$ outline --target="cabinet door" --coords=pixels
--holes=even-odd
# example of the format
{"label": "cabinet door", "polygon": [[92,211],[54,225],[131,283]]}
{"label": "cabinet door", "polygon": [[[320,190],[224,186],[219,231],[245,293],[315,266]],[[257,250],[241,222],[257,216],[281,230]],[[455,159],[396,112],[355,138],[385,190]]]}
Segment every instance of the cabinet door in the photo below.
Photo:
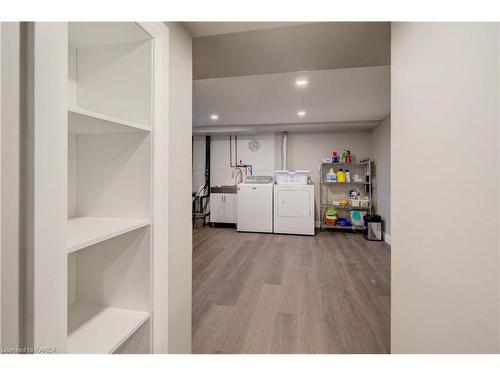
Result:
{"label": "cabinet door", "polygon": [[233,224],[237,222],[237,195],[235,194],[225,194],[224,199],[224,211],[225,223],[229,223]]}
{"label": "cabinet door", "polygon": [[311,192],[306,190],[282,190],[278,192],[277,197],[277,216],[282,217],[291,217],[302,218],[311,216],[310,196]]}
{"label": "cabinet door", "polygon": [[225,222],[224,204],[224,200],[223,198],[224,194],[211,194],[210,197],[210,221],[213,222],[218,222],[220,223]]}

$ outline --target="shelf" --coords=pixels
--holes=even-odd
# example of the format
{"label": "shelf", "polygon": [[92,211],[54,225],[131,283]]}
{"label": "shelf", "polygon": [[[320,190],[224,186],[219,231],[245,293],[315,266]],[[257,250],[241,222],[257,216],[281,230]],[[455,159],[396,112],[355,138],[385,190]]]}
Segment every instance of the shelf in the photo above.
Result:
{"label": "shelf", "polygon": [[68,319],[68,332],[67,349],[68,353],[83,354],[101,354],[112,353],[117,349],[139,328],[149,319],[150,315],[146,312],[136,311],[109,307],[90,305],[74,304],[69,306]]}
{"label": "shelf", "polygon": [[328,165],[352,165],[363,166],[368,164],[368,160],[367,162],[349,162],[351,163],[343,162],[339,162],[335,163],[329,162],[321,162],[321,164]]}
{"label": "shelf", "polygon": [[327,204],[322,204],[321,207],[324,208],[331,208],[337,210],[337,209],[350,210],[368,211],[369,209],[369,207],[362,207],[346,206],[339,206]]}
{"label": "shelf", "polygon": [[99,134],[131,132],[150,132],[150,128],[144,125],[131,122],[81,108],[72,108],[68,109],[69,131],[72,134]]}
{"label": "shelf", "polygon": [[354,226],[348,227],[337,225],[330,225],[322,224],[322,228],[325,229],[339,229],[358,230],[362,230],[367,229],[363,226]]}
{"label": "shelf", "polygon": [[320,184],[331,185],[342,185],[357,184],[361,184],[368,185],[371,183],[369,182],[356,182],[350,181],[352,182],[320,182]]}
{"label": "shelf", "polygon": [[98,243],[120,235],[149,225],[151,221],[143,219],[113,218],[91,217],[80,217],[78,218],[69,219],[68,224],[67,247],[67,252],[70,253]]}

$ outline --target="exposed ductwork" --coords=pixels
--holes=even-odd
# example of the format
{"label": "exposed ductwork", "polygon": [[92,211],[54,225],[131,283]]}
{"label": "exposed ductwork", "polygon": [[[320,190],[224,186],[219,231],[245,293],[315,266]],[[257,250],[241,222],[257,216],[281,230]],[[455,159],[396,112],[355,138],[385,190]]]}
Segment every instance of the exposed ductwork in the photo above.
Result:
{"label": "exposed ductwork", "polygon": [[282,170],[286,170],[288,169],[287,158],[287,145],[288,133],[286,132],[284,132],[282,136],[282,145],[281,149],[282,153]]}

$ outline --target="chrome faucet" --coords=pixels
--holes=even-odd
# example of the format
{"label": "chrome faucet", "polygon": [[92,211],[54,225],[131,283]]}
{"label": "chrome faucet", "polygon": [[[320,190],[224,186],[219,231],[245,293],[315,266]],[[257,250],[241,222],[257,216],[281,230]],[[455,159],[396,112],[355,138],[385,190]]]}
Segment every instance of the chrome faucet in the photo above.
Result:
{"label": "chrome faucet", "polygon": [[243,178],[242,174],[241,169],[237,168],[235,168],[232,173],[232,178],[234,178],[234,184],[235,186],[239,184],[238,183],[237,181],[239,176],[239,183],[243,182]]}

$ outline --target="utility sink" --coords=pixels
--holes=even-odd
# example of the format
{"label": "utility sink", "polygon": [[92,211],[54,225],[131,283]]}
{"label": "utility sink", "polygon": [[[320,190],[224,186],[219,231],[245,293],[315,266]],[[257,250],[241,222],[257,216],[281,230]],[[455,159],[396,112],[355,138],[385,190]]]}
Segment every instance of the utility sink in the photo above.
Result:
{"label": "utility sink", "polygon": [[237,186],[233,185],[217,185],[219,186],[215,186],[211,187],[210,192],[213,193],[232,194],[237,194]]}

